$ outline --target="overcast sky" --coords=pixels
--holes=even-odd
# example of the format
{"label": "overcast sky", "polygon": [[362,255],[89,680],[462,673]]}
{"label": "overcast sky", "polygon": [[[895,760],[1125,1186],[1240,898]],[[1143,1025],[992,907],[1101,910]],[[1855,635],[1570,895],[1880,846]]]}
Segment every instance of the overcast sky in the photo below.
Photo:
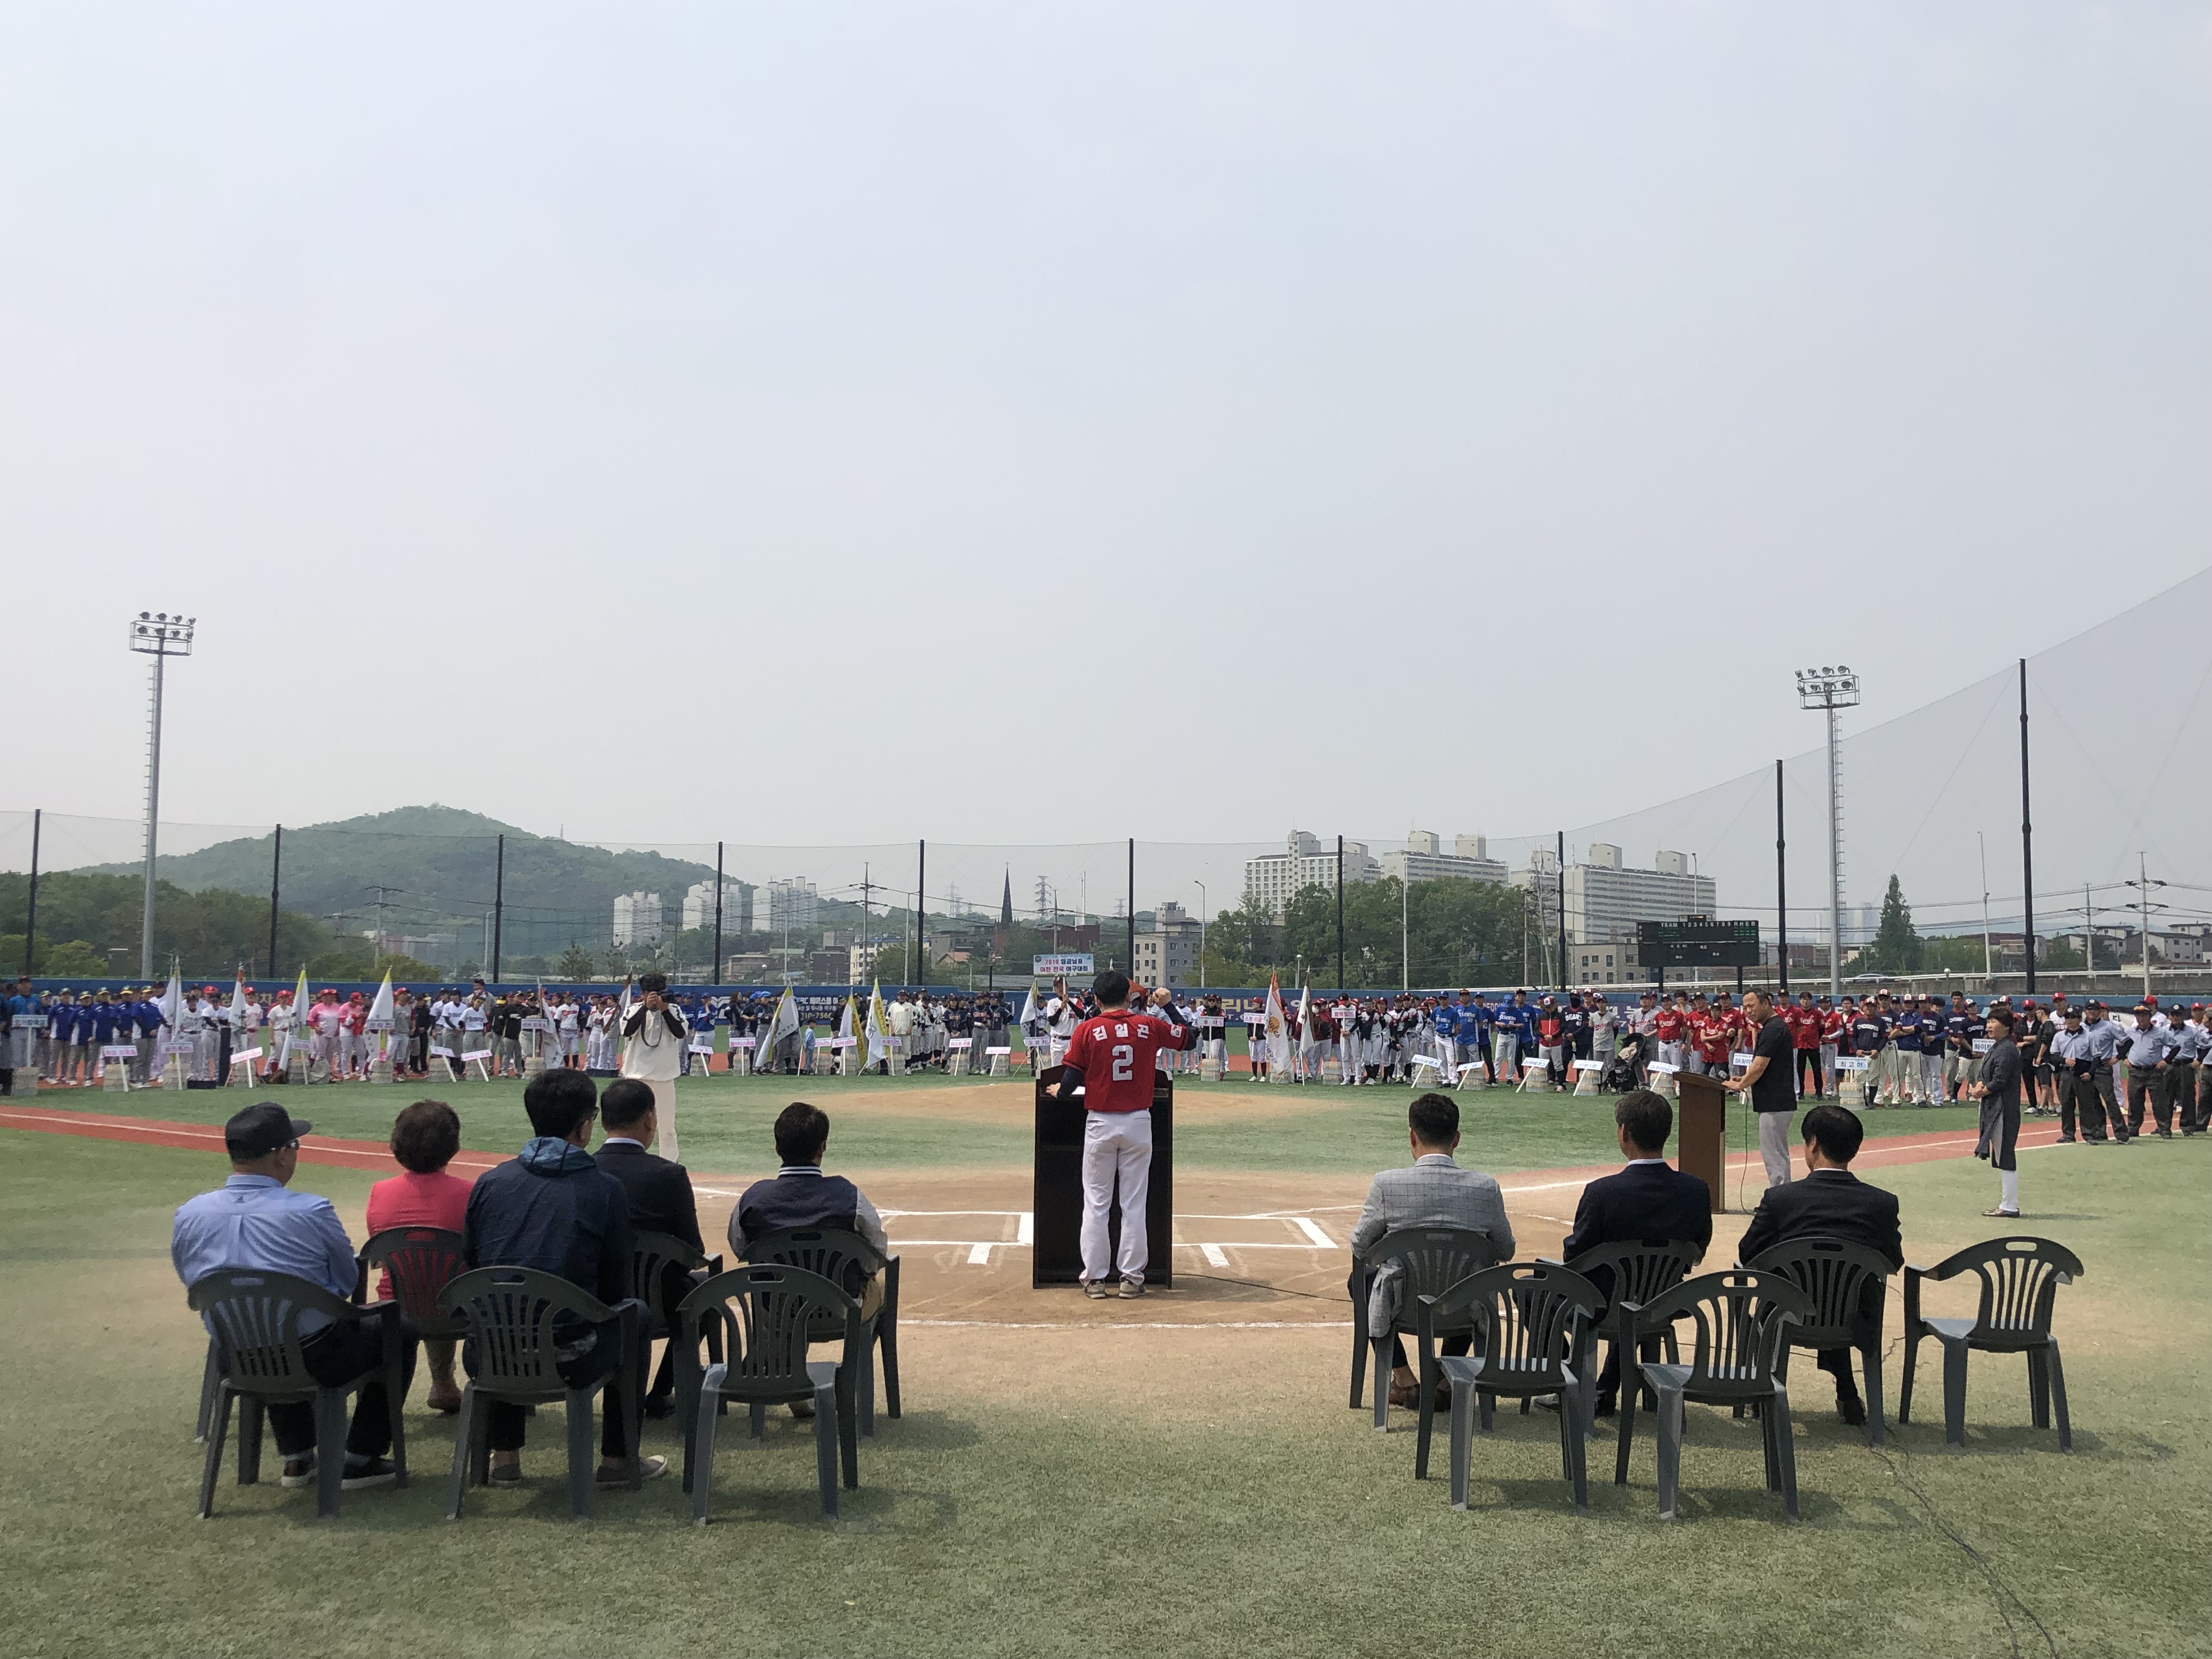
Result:
{"label": "overcast sky", "polygon": [[325,819],[435,799],[574,837],[799,842],[1274,838],[1285,829],[1520,832],[1626,812],[1809,745],[1789,671],[1844,659],[1866,675],[1869,725],[1976,680],[2212,562],[2212,27],[2204,4],[1116,4],[216,7],[8,4],[0,32],[0,524],[9,687],[3,806],[132,816],[142,807],[143,671],[123,635],[142,606],[198,615],[200,654],[171,676],[164,816],[234,823]]}

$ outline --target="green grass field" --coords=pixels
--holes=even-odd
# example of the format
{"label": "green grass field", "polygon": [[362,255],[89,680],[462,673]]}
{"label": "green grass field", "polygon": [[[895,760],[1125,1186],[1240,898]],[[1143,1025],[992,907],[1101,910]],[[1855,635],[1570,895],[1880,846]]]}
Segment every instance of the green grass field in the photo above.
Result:
{"label": "green grass field", "polygon": [[[2195,1554],[2212,1511],[2212,1437],[2204,1380],[2212,1347],[2196,1252],[2208,1152],[2203,1141],[2024,1156],[2027,1226],[2068,1242],[2089,1266],[2059,1305],[2078,1449],[2029,1429],[2021,1364],[1976,1359],[1967,1453],[1943,1451],[1939,1417],[1904,1426],[1880,1456],[1838,1423],[1809,1362],[1794,1372],[1804,1523],[1790,1528],[1761,1486],[1754,1426],[1692,1407],[1683,1522],[1656,1520],[1650,1439],[1639,1439],[1628,1488],[1609,1485],[1610,1441],[1594,1443],[1592,1513],[1571,1514],[1547,1417],[1503,1414],[1495,1442],[1478,1443],[1473,1511],[1452,1513],[1442,1480],[1413,1482],[1411,1433],[1376,1436],[1344,1402],[1346,1332],[1087,1329],[1080,1300],[1040,1295],[1041,1330],[910,1328],[903,1340],[908,1414],[862,1449],[861,1486],[835,1525],[815,1515],[810,1439],[780,1418],[763,1450],[725,1440],[714,1527],[696,1531],[674,1479],[603,1497],[591,1528],[569,1523],[558,1481],[558,1423],[540,1421],[522,1491],[477,1493],[459,1526],[441,1518],[451,1427],[411,1402],[412,1485],[349,1498],[340,1520],[315,1522],[312,1493],[223,1484],[212,1522],[191,1518],[200,1453],[189,1437],[203,1344],[166,1259],[171,1209],[222,1176],[220,1161],[191,1152],[0,1130],[0,1312],[17,1350],[0,1403],[0,1620],[9,1654],[476,1655],[572,1652],[946,1655],[1397,1655],[1495,1650],[1516,1655],[2183,1655],[2212,1652],[2212,1600]],[[1960,1159],[1883,1170],[1903,1200],[1912,1260],[1987,1236],[1988,1171]],[[1486,1166],[1573,1162],[1599,1156],[1590,1102],[1482,1107]],[[1317,1161],[1390,1162],[1405,1096],[1378,1089],[1317,1106],[1296,1142]],[[852,1137],[870,1156],[947,1161],[945,1133],[875,1139],[855,1102]],[[357,1206],[369,1175],[315,1166],[299,1184]],[[727,1108],[758,1126],[781,1091],[750,1085]],[[498,1101],[486,1097],[471,1133],[495,1147]],[[675,1451],[666,1423],[647,1425],[648,1449]],[[1936,1374],[1923,1364],[1923,1406],[1936,1408]],[[184,1097],[140,1097],[168,1116]]]}
{"label": "green grass field", "polygon": [[[773,1171],[772,1121],[790,1100],[810,1100],[832,1115],[834,1153],[840,1164],[868,1170],[939,1165],[1027,1165],[1031,1157],[1027,1077],[988,1081],[921,1075],[895,1078],[714,1076],[678,1082],[679,1150],[690,1168],[727,1176]],[[1403,1134],[1406,1088],[1258,1085],[1246,1079],[1215,1084],[1177,1079],[1177,1160],[1182,1167],[1322,1173],[1372,1170],[1379,1146]],[[1534,1096],[1503,1089],[1460,1093],[1468,1162],[1499,1173],[1600,1163],[1615,1157],[1611,1097]],[[518,1081],[379,1086],[353,1084],[276,1091],[290,1109],[331,1136],[381,1141],[402,1104],[424,1096],[447,1100],[460,1115],[465,1147],[510,1155],[528,1135]],[[245,1102],[243,1091],[153,1090],[114,1096],[95,1090],[46,1092],[42,1104],[105,1115],[219,1124]],[[1865,1115],[1869,1136],[1972,1129],[1977,1115],[1968,1108],[1877,1110]],[[1273,1103],[1265,1115],[1225,1109],[1257,1091]],[[1731,1133],[1743,1130],[1743,1114],[1733,1115]]]}

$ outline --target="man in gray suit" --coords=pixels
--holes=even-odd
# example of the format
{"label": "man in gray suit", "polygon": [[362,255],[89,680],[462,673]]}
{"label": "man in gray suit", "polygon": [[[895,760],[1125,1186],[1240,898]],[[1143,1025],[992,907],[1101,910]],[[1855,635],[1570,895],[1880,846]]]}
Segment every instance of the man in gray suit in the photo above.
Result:
{"label": "man in gray suit", "polygon": [[[1460,1141],[1458,1104],[1447,1095],[1431,1092],[1417,1097],[1409,1108],[1409,1142],[1415,1160],[1411,1167],[1383,1170],[1375,1176],[1350,1243],[1357,1258],[1393,1229],[1413,1226],[1443,1226],[1480,1231],[1489,1236],[1499,1262],[1511,1258],[1516,1244],[1496,1179],[1456,1164],[1453,1154]],[[1365,1305],[1369,1333],[1373,1337],[1389,1336],[1401,1305],[1402,1288],[1396,1262],[1385,1262],[1374,1277]],[[1401,1342],[1395,1337],[1389,1403],[1406,1407],[1418,1404],[1418,1385]],[[1466,1353],[1470,1341],[1465,1336],[1444,1339],[1444,1353]],[[1357,1308],[1364,1274],[1356,1268],[1348,1285]]]}

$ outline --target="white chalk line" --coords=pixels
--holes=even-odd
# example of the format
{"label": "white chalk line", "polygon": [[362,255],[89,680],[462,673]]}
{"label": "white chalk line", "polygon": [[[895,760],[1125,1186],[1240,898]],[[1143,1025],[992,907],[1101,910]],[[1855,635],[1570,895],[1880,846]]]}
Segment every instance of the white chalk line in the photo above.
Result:
{"label": "white chalk line", "polygon": [[1177,1330],[1192,1331],[1236,1330],[1340,1330],[1351,1328],[1353,1322],[1291,1321],[1245,1322],[1127,1322],[1108,1320],[1095,1322],[1019,1322],[969,1319],[933,1319],[912,1317],[901,1314],[900,1328],[981,1328],[1066,1331]]}

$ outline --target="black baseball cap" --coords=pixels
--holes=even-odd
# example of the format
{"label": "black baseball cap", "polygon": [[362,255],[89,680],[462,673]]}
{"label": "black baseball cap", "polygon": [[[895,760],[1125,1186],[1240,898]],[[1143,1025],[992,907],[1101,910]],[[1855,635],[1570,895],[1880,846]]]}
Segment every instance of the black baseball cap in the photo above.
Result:
{"label": "black baseball cap", "polygon": [[228,1119],[223,1127],[227,1149],[234,1161],[245,1161],[266,1156],[307,1135],[313,1129],[310,1121],[292,1118],[284,1108],[271,1102],[248,1106]]}

